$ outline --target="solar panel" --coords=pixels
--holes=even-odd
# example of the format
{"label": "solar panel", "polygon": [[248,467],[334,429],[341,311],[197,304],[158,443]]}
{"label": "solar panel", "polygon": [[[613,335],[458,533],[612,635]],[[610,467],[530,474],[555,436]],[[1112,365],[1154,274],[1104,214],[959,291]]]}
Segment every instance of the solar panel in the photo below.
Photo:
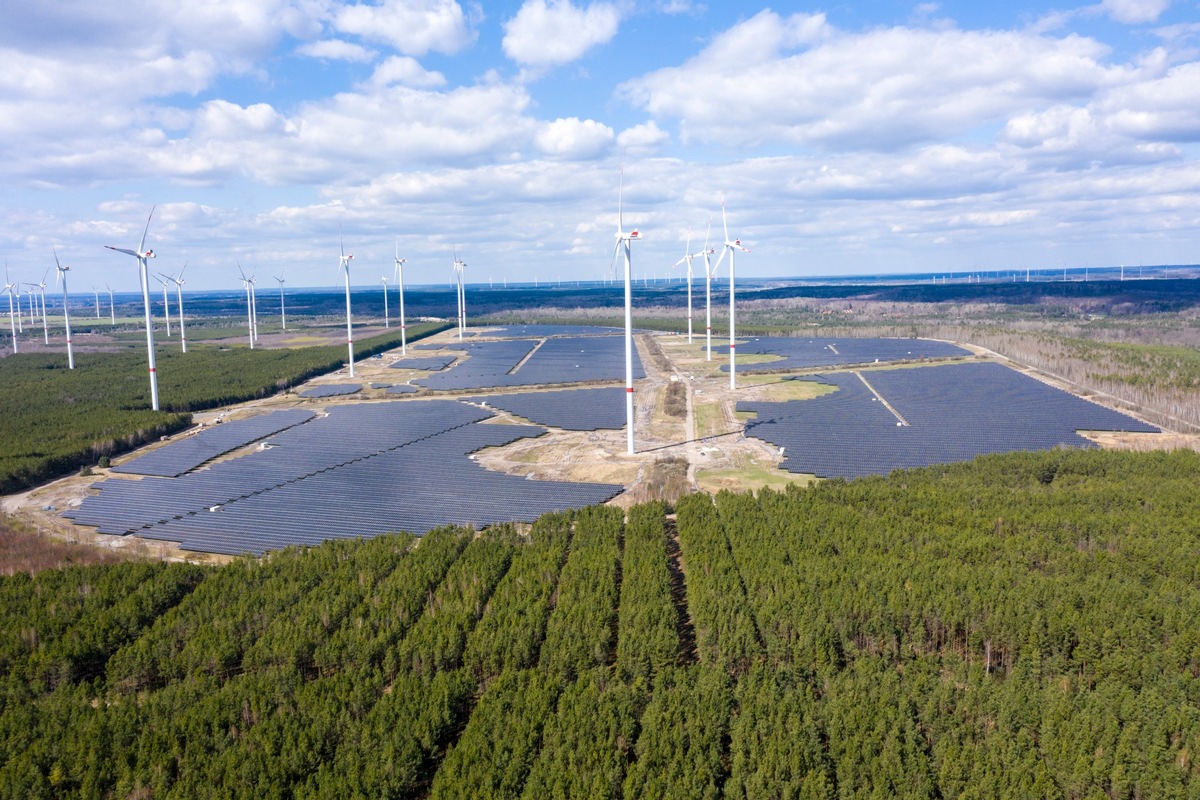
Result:
{"label": "solar panel", "polygon": [[780,403],[739,402],[736,410],[757,412],[758,419],[746,425],[746,434],[784,448],[784,470],[845,478],[887,473],[895,469],[967,460],[988,453],[1095,446],[1075,431],[1082,430],[1156,432],[1160,429],[1047,385],[1004,366],[988,362],[865,372],[865,377],[901,418],[892,413],[854,373],[814,376],[817,382],[837,386],[839,391],[809,400]]}
{"label": "solar panel", "polygon": [[112,472],[152,476],[174,477],[189,471],[219,456],[268,436],[312,419],[317,413],[308,410],[293,409],[277,411],[209,426],[165,446],[150,451],[113,468]]}
{"label": "solar panel", "polygon": [[340,396],[352,394],[356,393],[362,389],[362,384],[322,384],[303,390],[298,393],[301,397],[314,398]]}
{"label": "solar panel", "polygon": [[400,384],[387,387],[386,393],[396,395],[414,393],[418,391],[418,387],[407,384]]}
{"label": "solar panel", "polygon": [[492,413],[457,401],[433,401],[352,404],[332,407],[327,415],[271,438],[260,451],[173,479],[151,478],[135,481],[116,478],[97,483],[98,495],[88,497],[71,516],[80,524],[93,525],[108,533],[135,533],[148,538],[181,542],[185,549],[230,553],[254,553],[294,544],[313,544],[329,538],[373,536],[383,532],[405,530],[420,534],[447,522],[482,525],[505,521],[531,521],[542,513],[604,502],[624,489],[620,485],[531,480],[486,470],[468,457],[477,450],[545,433],[543,427],[481,424]]}
{"label": "solar panel", "polygon": [[490,406],[502,409],[538,424],[569,430],[588,431],[603,429],[619,429],[625,427],[625,387],[581,389],[486,396],[478,399]]}
{"label": "solar panel", "polygon": [[[445,372],[416,379],[415,383],[432,389],[453,390],[617,380],[624,377],[624,337],[611,336],[553,337],[544,340],[514,339],[464,343],[460,347],[467,352],[469,358]],[[634,378],[642,378],[645,374],[635,348],[633,355]]]}
{"label": "solar panel", "polygon": [[[738,370],[748,372],[776,371],[904,361],[916,361],[933,358],[948,358],[971,356],[970,352],[956,345],[935,340],[902,338],[853,338],[753,337],[737,343],[738,354],[779,355],[780,360],[755,364],[738,364]],[[714,345],[713,350],[727,351],[727,345],[720,347]],[[720,366],[723,371],[728,371],[728,364]]]}
{"label": "solar panel", "polygon": [[390,368],[399,369],[410,369],[430,371],[440,371],[455,361],[456,356],[429,356],[427,357],[406,357],[398,359],[389,365]]}

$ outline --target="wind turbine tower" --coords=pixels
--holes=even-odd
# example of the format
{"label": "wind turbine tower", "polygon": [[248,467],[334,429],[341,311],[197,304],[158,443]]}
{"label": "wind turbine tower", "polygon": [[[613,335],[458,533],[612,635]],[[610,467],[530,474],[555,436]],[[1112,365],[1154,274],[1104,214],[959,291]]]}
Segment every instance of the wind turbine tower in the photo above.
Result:
{"label": "wind turbine tower", "polygon": [[340,237],[339,241],[340,249],[340,267],[344,274],[345,284],[346,314],[349,376],[354,378],[354,355],[352,331],[351,299],[350,294],[349,263],[353,258],[353,254],[347,255],[344,250],[344,244]]}
{"label": "wind turbine tower", "polygon": [[31,288],[35,288],[39,291],[40,305],[40,309],[42,318],[44,339],[45,344],[49,345],[47,315],[45,301],[45,296],[46,280],[49,271],[49,267],[44,274],[40,282],[36,284],[28,284]]}
{"label": "wind turbine tower", "polygon": [[239,272],[242,277],[244,287],[246,291],[247,313],[248,334],[250,350],[254,349],[254,328],[252,312],[252,307],[251,284],[249,279],[245,276],[244,272],[238,263]]}
{"label": "wind turbine tower", "polygon": [[150,378],[152,409],[158,412],[159,408],[158,388],[156,371],[148,279],[148,269],[147,260],[155,257],[154,251],[145,249],[145,242],[149,225],[156,207],[152,207],[140,245],[136,250],[106,246],[108,249],[134,256],[138,260],[143,298],[148,355],[148,369]]}
{"label": "wind turbine tower", "polygon": [[113,291],[110,286],[106,283],[106,288],[110,296],[110,319],[111,325],[115,326],[115,307],[113,295]]}
{"label": "wind turbine tower", "polygon": [[285,280],[282,275],[274,277],[279,282],[281,306],[281,330],[286,330],[286,315],[285,308],[284,285]]}
{"label": "wind turbine tower", "polygon": [[458,309],[458,337],[461,341],[464,335],[465,325],[465,298],[464,275],[466,263],[459,258],[457,252],[457,248],[455,248],[455,256],[453,266],[453,273],[456,280],[456,286]]}
{"label": "wind turbine tower", "polygon": [[730,278],[729,293],[729,341],[730,363],[730,390],[736,389],[735,326],[735,283],[734,254],[737,249],[749,253],[750,251],[741,244],[740,239],[730,240],[727,225],[725,208],[724,195],[722,195],[722,211],[723,227],[725,235],[724,250],[716,265],[718,268],[725,255],[729,255],[729,274]]}
{"label": "wind turbine tower", "polygon": [[177,292],[177,304],[179,312],[179,326],[182,352],[186,354],[186,336],[184,318],[184,310],[182,296],[182,286],[185,282],[183,275],[186,270],[187,263],[186,261],[178,277],[174,277],[160,274],[160,278],[164,280],[164,299],[168,281],[175,283]]}
{"label": "wind turbine tower", "polygon": [[168,290],[170,279],[159,274],[158,277],[163,289],[164,309],[164,317],[166,333],[167,338],[171,336]]}
{"label": "wind turbine tower", "polygon": [[385,317],[385,328],[390,328],[390,324],[388,307],[387,280],[386,275],[381,276],[381,281],[383,294]]}
{"label": "wind turbine tower", "polygon": [[406,258],[400,258],[398,254],[398,238],[396,242],[395,266],[394,275],[397,282],[399,297],[399,309],[402,347],[402,356],[407,356],[406,337],[406,323],[404,305],[403,264],[406,263]]}
{"label": "wind turbine tower", "polygon": [[7,264],[6,267],[6,282],[3,291],[9,295],[10,317],[10,324],[13,348],[14,353],[19,352],[18,340],[17,335],[16,318],[14,315],[14,285],[8,275]]}
{"label": "wind turbine tower", "polygon": [[57,272],[56,282],[61,281],[63,293],[63,306],[65,330],[69,369],[74,369],[73,351],[70,325],[69,321],[68,294],[66,275],[70,268],[69,266],[62,265],[57,257],[56,248],[54,250]]}
{"label": "wind turbine tower", "polygon": [[624,260],[624,295],[625,305],[624,309],[625,331],[625,373],[627,432],[627,455],[634,455],[634,414],[632,356],[633,351],[631,301],[631,241],[641,239],[640,233],[636,228],[625,234],[623,227],[623,166],[619,183],[618,206],[618,222],[616,234],[616,244],[613,255],[614,261],[618,252],[623,250]]}
{"label": "wind turbine tower", "polygon": [[99,298],[98,289],[93,285],[94,299],[94,306],[96,315],[96,319],[100,319],[100,313]]}

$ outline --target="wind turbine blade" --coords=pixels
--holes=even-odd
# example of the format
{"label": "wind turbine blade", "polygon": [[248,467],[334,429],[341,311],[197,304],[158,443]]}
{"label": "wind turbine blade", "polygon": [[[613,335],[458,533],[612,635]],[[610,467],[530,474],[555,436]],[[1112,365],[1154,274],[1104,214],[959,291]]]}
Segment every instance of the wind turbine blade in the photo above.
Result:
{"label": "wind turbine blade", "polygon": [[178,281],[182,282],[183,275],[186,270],[187,267],[189,262],[184,261],[186,262],[185,263],[178,277]]}
{"label": "wind turbine blade", "polygon": [[157,205],[154,205],[148,217],[139,248],[139,253],[145,253],[145,242],[147,237],[149,225]]}
{"label": "wind turbine blade", "polygon": [[728,248],[723,248],[720,256],[711,268],[710,277],[715,277],[719,269],[721,263],[729,251]]}
{"label": "wind turbine blade", "polygon": [[725,241],[728,242],[729,238],[726,216],[725,205],[725,197],[723,192],[722,195],[721,205],[722,213],[722,217]]}
{"label": "wind turbine blade", "polygon": [[706,253],[709,249],[709,242],[711,230],[712,218],[711,213],[708,220],[708,225],[705,238],[704,250]]}
{"label": "wind turbine blade", "polygon": [[105,248],[136,257],[140,257],[139,253],[129,249],[125,248],[120,248],[106,245]]}
{"label": "wind turbine blade", "polygon": [[612,259],[610,261],[610,275],[614,280],[616,276],[615,267],[615,261],[622,243],[619,238],[614,248]]}
{"label": "wind turbine blade", "polygon": [[244,282],[248,282],[243,269],[240,267],[240,262],[234,262],[238,265],[239,272]]}

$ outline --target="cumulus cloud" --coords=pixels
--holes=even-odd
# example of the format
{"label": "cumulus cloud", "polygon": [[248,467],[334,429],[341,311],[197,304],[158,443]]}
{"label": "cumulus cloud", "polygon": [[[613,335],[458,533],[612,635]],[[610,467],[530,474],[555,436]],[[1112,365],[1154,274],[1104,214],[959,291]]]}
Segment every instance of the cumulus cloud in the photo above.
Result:
{"label": "cumulus cloud", "polygon": [[384,43],[407,55],[422,56],[432,51],[450,54],[458,52],[473,42],[475,37],[461,6],[453,0],[385,0],[377,5],[358,4],[344,7],[335,15],[334,26],[338,31],[359,36],[365,40]]}
{"label": "cumulus cloud", "polygon": [[1141,24],[1155,22],[1170,5],[1170,0],[1103,0],[1100,6],[1104,13],[1116,21],[1126,24]]}
{"label": "cumulus cloud", "polygon": [[392,56],[377,66],[367,84],[378,87],[396,84],[420,88],[431,88],[445,85],[447,79],[440,73],[426,70],[413,58],[402,56]]}
{"label": "cumulus cloud", "polygon": [[297,53],[310,57],[333,60],[341,60],[364,63],[370,63],[379,54],[360,45],[336,39],[322,40],[307,43],[297,48]]}
{"label": "cumulus cloud", "polygon": [[[820,15],[796,15],[786,20],[767,10],[720,36],[695,57],[680,66],[658,70],[621,86],[621,95],[659,119],[678,118],[685,141],[712,141],[739,148],[780,142],[823,149],[860,148],[887,150],[959,135],[982,127],[1002,125],[1010,114],[1065,99],[1086,95],[1129,78],[1129,69],[1104,64],[1109,48],[1091,39],[1074,35],[1055,38],[1026,32],[935,30],[900,27],[849,33],[832,30]],[[704,87],[705,104],[696,102],[697,87]]]}
{"label": "cumulus cloud", "polygon": [[545,155],[556,158],[571,159],[590,158],[600,154],[610,146],[614,137],[613,130],[609,127],[593,120],[582,120],[573,117],[558,119],[543,126],[535,138],[536,145]]}
{"label": "cumulus cloud", "polygon": [[671,138],[668,133],[660,129],[654,121],[649,122],[634,126],[623,131],[617,136],[617,145],[623,151],[633,154],[643,154],[654,150],[668,143]]}
{"label": "cumulus cloud", "polygon": [[503,50],[509,58],[523,65],[544,68],[568,63],[581,57],[591,48],[608,42],[616,35],[621,14],[613,4],[597,2],[582,9],[565,0],[527,0],[516,15],[504,24]]}

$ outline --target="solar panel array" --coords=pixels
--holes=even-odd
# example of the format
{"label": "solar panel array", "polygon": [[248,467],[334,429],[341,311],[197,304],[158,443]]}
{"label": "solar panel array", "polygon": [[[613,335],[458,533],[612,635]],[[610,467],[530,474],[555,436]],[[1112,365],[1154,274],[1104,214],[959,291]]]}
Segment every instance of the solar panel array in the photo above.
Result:
{"label": "solar panel array", "polygon": [[191,435],[146,453],[112,469],[113,472],[151,476],[175,477],[196,468],[212,459],[258,440],[312,419],[317,413],[307,410],[292,409],[278,411],[207,427]]}
{"label": "solar panel array", "polygon": [[440,371],[455,361],[456,356],[450,355],[448,356],[406,357],[397,360],[388,366],[391,368],[400,369],[410,369],[430,371]]}
{"label": "solar panel array", "polygon": [[625,387],[597,388],[487,396],[479,399],[491,406],[502,409],[535,423],[568,430],[591,431],[602,429],[619,429],[625,427]]}
{"label": "solar panel array", "polygon": [[398,385],[393,385],[386,388],[386,393],[396,395],[414,393],[418,391],[418,387],[407,384],[400,384]]}
{"label": "solar panel array", "polygon": [[601,335],[602,336],[623,334],[623,328],[604,327],[600,326],[566,325],[531,324],[529,325],[513,325],[487,329],[481,335],[496,338],[539,338],[568,336],[572,337]]}
{"label": "solar panel array", "polygon": [[[432,389],[453,390],[511,386],[543,385],[620,379],[624,377],[624,342],[622,337],[612,336],[556,337],[542,340],[518,339],[464,343],[455,347],[466,351],[470,357],[448,371],[417,379],[415,383]],[[644,371],[635,349],[633,357],[634,378],[644,377]]]}
{"label": "solar panel array", "polygon": [[736,410],[757,412],[758,420],[747,424],[746,434],[785,448],[783,468],[791,472],[845,478],[888,473],[895,469],[969,460],[982,454],[1064,447],[1093,447],[1077,430],[1157,432],[1157,428],[1075,396],[993,362],[864,372],[870,383],[909,424],[903,426],[854,373],[815,376],[814,381],[837,386],[839,391],[810,400],[777,403],[739,402]]}
{"label": "solar panel array", "polygon": [[[844,366],[855,364],[884,363],[918,359],[962,357],[972,355],[969,351],[949,343],[924,339],[877,338],[851,338],[847,339],[780,337],[757,337],[736,344],[738,354],[767,354],[781,356],[782,360],[756,364],[738,364],[738,371],[753,372]],[[728,349],[713,345],[714,351]],[[721,366],[722,371],[728,371],[728,364]]]}
{"label": "solar panel array", "polygon": [[620,485],[528,480],[485,470],[467,457],[471,451],[545,433],[542,427],[480,424],[492,413],[454,400],[357,404],[333,407],[328,415],[272,437],[266,448],[177,478],[111,479],[93,486],[100,491],[65,516],[110,534],[135,533],[146,538],[181,542],[184,549],[226,553],[254,553],[294,544],[312,544],[329,538],[373,536],[383,532],[403,530],[421,534],[445,522],[482,525],[503,521],[531,521],[542,513],[604,502],[624,489]]}
{"label": "solar panel array", "polygon": [[317,398],[339,396],[347,395],[356,393],[362,389],[362,384],[324,384],[311,387],[298,392],[299,396],[310,398]]}

